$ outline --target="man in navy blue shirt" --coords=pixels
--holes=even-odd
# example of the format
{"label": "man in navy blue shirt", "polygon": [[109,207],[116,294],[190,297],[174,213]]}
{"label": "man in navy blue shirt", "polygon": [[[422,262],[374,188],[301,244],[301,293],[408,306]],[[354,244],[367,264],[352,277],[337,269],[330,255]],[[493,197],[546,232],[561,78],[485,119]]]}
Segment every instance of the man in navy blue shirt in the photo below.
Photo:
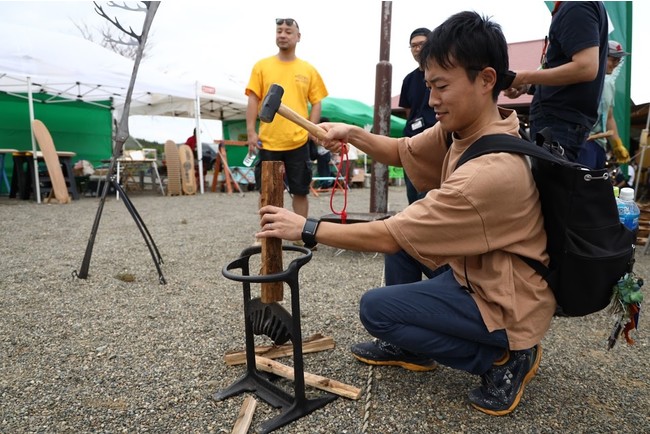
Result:
{"label": "man in navy blue shirt", "polygon": [[[425,86],[423,70],[419,66],[404,78],[399,101],[399,106],[406,109],[407,118],[407,122],[403,132],[404,136],[411,137],[423,131],[436,123],[435,112],[428,104],[430,90]],[[415,60],[419,64],[420,51],[426,40],[430,30],[426,28],[417,28],[411,34],[409,41],[411,52]],[[406,186],[409,205],[424,196],[427,192],[418,192],[408,178],[407,173],[404,171],[404,178]]]}
{"label": "man in navy blue shirt", "polygon": [[516,98],[525,92],[535,93],[530,108],[530,136],[534,140],[537,132],[547,127],[551,129],[552,139],[558,142],[564,147],[567,158],[571,161],[576,161],[590,131],[597,119],[599,102],[602,91],[607,65],[608,41],[608,18],[603,2],[579,2],[555,2],[549,33],[542,53],[541,68],[533,71],[518,71],[510,89],[504,92],[507,97]]}

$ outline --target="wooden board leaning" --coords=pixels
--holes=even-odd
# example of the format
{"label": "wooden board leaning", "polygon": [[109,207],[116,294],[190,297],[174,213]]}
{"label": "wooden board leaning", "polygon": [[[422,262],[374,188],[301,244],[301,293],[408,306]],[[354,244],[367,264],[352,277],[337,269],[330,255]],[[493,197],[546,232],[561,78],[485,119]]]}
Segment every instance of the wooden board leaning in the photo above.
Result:
{"label": "wooden board leaning", "polygon": [[165,142],[165,159],[167,171],[167,194],[170,196],[176,196],[182,194],[181,188],[180,159],[178,148],[174,141],[169,140]]}
{"label": "wooden board leaning", "polygon": [[181,171],[181,177],[183,194],[190,195],[196,194],[197,189],[194,165],[194,157],[191,149],[188,145],[184,144],[179,146],[180,163]]}
{"label": "wooden board leaning", "polygon": [[34,135],[44,158],[52,185],[52,190],[57,201],[62,204],[68,204],[71,200],[61,167],[61,166],[54,144],[53,140],[46,126],[39,120],[34,120],[32,123]]}

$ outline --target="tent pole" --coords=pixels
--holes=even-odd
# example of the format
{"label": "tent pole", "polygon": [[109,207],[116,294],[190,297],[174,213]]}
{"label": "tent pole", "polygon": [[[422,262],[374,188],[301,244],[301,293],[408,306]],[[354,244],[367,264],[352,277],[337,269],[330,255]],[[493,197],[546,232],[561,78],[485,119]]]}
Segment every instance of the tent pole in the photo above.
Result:
{"label": "tent pole", "polygon": [[200,106],[199,83],[197,80],[195,87],[195,118],[196,122],[197,142],[197,148],[198,169],[199,173],[200,193],[204,194],[203,162],[202,145],[200,130],[200,123],[201,119]]}
{"label": "tent pole", "polygon": [[40,187],[38,165],[38,161],[36,144],[32,125],[35,118],[34,111],[33,101],[33,97],[31,85],[31,77],[27,77],[28,98],[28,102],[30,119],[30,127],[32,147],[33,162],[34,174],[34,183],[36,199],[38,204],[42,203],[41,202]]}

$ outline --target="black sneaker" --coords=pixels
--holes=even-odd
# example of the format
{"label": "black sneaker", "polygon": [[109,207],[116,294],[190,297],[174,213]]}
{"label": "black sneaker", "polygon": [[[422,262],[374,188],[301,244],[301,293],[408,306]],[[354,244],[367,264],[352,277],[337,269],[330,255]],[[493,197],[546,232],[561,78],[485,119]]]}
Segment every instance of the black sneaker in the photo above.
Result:
{"label": "black sneaker", "polygon": [[525,387],[537,372],[540,362],[542,353],[541,344],[530,349],[519,351],[511,351],[508,360],[498,365],[493,365],[482,377],[482,386],[471,391],[468,396],[472,406],[487,414],[499,416],[511,413],[518,405]]}
{"label": "black sneaker", "polygon": [[367,364],[382,366],[398,366],[413,371],[429,371],[435,369],[436,365],[434,361],[427,357],[408,352],[382,340],[377,339],[373,341],[360,343],[351,346],[351,351],[354,357],[360,361]]}

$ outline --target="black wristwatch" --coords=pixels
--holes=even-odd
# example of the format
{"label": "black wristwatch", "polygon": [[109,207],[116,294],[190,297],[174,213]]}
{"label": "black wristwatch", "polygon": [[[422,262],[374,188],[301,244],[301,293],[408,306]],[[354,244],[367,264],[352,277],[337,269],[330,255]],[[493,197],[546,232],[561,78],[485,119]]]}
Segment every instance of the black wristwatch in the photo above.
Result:
{"label": "black wristwatch", "polygon": [[304,243],[305,247],[310,249],[316,246],[317,242],[315,237],[320,221],[319,219],[311,218],[307,218],[302,231],[302,240]]}

